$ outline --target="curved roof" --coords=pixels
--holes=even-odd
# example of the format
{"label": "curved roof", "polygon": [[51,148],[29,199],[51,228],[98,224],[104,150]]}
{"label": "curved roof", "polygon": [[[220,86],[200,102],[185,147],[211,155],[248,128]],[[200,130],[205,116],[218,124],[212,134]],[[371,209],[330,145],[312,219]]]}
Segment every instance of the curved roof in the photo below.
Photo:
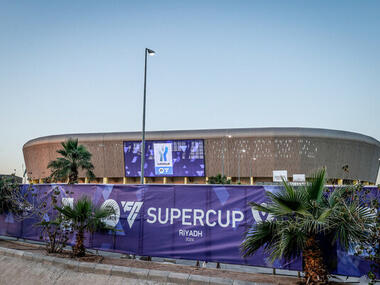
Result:
{"label": "curved roof", "polygon": [[[357,141],[375,145],[380,148],[380,142],[372,137],[352,132],[336,130],[313,128],[237,128],[233,129],[213,129],[191,130],[156,131],[146,132],[146,140],[153,140],[180,139],[192,139],[197,138],[201,139],[214,138],[219,138],[224,136],[241,137],[310,137],[332,139],[337,139]],[[90,133],[68,134],[45,136],[30,140],[23,146],[23,148],[41,144],[52,143],[59,143],[65,140],[69,137],[77,138],[81,141],[97,141],[101,140],[108,141],[141,140],[141,132],[111,132],[109,133]]]}

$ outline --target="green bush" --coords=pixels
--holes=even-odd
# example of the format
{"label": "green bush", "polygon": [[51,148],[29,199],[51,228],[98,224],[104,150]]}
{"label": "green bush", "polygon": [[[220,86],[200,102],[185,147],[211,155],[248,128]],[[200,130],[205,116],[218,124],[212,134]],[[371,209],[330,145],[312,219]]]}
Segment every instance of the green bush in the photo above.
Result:
{"label": "green bush", "polygon": [[85,256],[84,235],[86,231],[91,233],[97,231],[114,230],[114,228],[109,226],[104,221],[109,218],[115,214],[113,208],[105,207],[107,208],[99,208],[94,206],[92,202],[89,198],[85,196],[74,203],[73,207],[67,205],[60,207],[56,206],[55,208],[61,213],[65,221],[69,223],[73,230],[76,234],[76,243],[73,248],[73,255],[77,257]]}
{"label": "green bush", "polygon": [[208,184],[231,184],[231,180],[226,177],[227,176],[223,176],[220,174],[215,175],[217,176],[213,176],[209,177],[208,182]]}

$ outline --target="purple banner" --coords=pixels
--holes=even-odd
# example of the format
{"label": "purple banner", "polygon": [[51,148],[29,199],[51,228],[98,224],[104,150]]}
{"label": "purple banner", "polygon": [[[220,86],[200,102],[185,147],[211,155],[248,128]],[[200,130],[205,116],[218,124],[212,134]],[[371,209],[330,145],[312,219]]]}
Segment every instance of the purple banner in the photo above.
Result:
{"label": "purple banner", "polygon": [[[204,140],[169,140],[165,141],[145,141],[145,155],[144,176],[149,177],[158,177],[162,176],[179,177],[200,177],[205,176],[204,149]],[[128,177],[139,177],[141,174],[141,141],[124,141],[124,148],[125,176]]]}
{"label": "purple banner", "polygon": [[[107,222],[118,230],[114,233],[102,234],[97,233],[87,238],[86,243],[88,247],[105,250],[147,256],[164,257],[208,261],[298,270],[302,271],[302,263],[299,259],[289,262],[277,261],[272,265],[261,251],[249,258],[242,258],[240,248],[245,233],[253,223],[269,218],[261,212],[252,210],[248,205],[249,202],[266,203],[265,191],[275,192],[282,186],[235,186],[197,185],[128,185],[94,184],[68,185],[61,184],[53,185],[33,185],[40,199],[46,199],[54,189],[58,189],[60,193],[60,201],[74,201],[84,196],[90,197],[96,205],[100,206],[106,204],[114,208],[116,213],[115,217]],[[0,216],[0,234],[39,240],[38,228],[33,226],[36,220],[26,220],[22,222],[16,222],[12,214]],[[332,273],[356,276],[364,275],[369,264],[364,259],[337,250],[331,253],[333,259],[337,257]],[[75,242],[73,237],[71,243]]]}

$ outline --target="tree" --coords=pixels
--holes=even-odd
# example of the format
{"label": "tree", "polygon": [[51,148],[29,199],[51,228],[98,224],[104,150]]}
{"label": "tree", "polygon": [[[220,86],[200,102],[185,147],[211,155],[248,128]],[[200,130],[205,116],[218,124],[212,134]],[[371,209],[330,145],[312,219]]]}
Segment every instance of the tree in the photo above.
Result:
{"label": "tree", "polygon": [[226,177],[227,176],[223,176],[220,174],[215,175],[217,176],[213,176],[209,177],[208,184],[231,184],[231,180]]}
{"label": "tree", "polygon": [[0,214],[7,213],[13,213],[17,214],[21,212],[22,211],[22,207],[13,199],[14,194],[19,194],[20,192],[20,184],[18,183],[16,178],[14,174],[12,174],[12,175],[0,177]]}
{"label": "tree", "polygon": [[7,213],[11,213],[16,221],[21,221],[32,218],[41,221],[34,225],[37,226],[41,229],[40,234],[40,239],[45,241],[46,249],[47,253],[61,253],[65,247],[69,237],[70,231],[68,225],[54,207],[57,205],[60,193],[58,187],[54,188],[50,193],[40,193],[31,185],[24,187],[18,183],[14,174],[9,176],[0,177],[0,214]]}
{"label": "tree", "polygon": [[73,184],[78,183],[78,173],[79,169],[86,170],[86,177],[89,177],[91,179],[95,177],[93,171],[94,167],[91,161],[91,153],[82,145],[78,145],[78,139],[74,139],[70,138],[66,142],[62,142],[61,144],[63,148],[56,151],[63,157],[58,157],[55,161],[50,161],[47,167],[51,169],[52,172],[50,176],[53,181],[68,181],[69,184]]}
{"label": "tree", "polygon": [[254,224],[247,233],[242,245],[243,255],[248,256],[254,254],[258,249],[263,247],[265,252],[269,254],[271,261],[282,258],[289,260],[296,257],[303,257],[306,284],[326,284],[328,280],[328,272],[323,260],[320,241],[330,238],[332,245],[338,240],[345,249],[352,248],[353,244],[358,243],[367,244],[375,218],[374,212],[359,201],[350,199],[347,195],[347,189],[343,187],[338,188],[331,192],[325,187],[326,175],[325,168],[313,175],[312,180],[303,186],[294,187],[283,181],[283,189],[275,193],[267,193],[270,200],[266,206],[251,202],[251,206],[255,209],[272,215],[275,218]]}
{"label": "tree", "polygon": [[[64,217],[58,212],[56,208],[60,194],[58,187],[57,187],[49,194],[50,202],[51,203],[47,203],[47,201],[40,201],[40,205],[36,206],[36,203],[32,203],[29,209],[33,209],[34,215],[39,217],[40,221],[41,222],[34,224],[41,228],[40,235],[40,239],[45,241],[46,249],[47,253],[62,253],[67,244],[69,238],[69,234],[72,234],[72,230],[67,222],[65,222]],[[42,203],[42,207],[40,206]]]}
{"label": "tree", "polygon": [[63,219],[62,216],[55,208],[58,203],[60,196],[60,191],[58,187],[55,187],[50,193],[46,192],[44,193],[35,188],[34,188],[32,184],[27,187],[22,187],[19,185],[11,191],[8,197],[13,206],[11,212],[16,221],[21,221],[29,219],[36,219],[40,221],[34,225],[40,228],[40,239],[45,241],[45,246],[47,253],[61,253],[65,247],[71,231]]}
{"label": "tree", "polygon": [[96,231],[107,230],[114,230],[114,228],[107,225],[105,221],[107,219],[113,218],[115,214],[114,210],[110,207],[98,208],[94,206],[92,202],[88,197],[84,196],[84,197],[75,202],[72,207],[68,205],[60,207],[56,206],[55,208],[61,213],[72,228],[73,231],[76,232],[76,242],[73,248],[73,255],[77,257],[85,256],[84,233],[88,232],[92,233]]}
{"label": "tree", "polygon": [[[369,285],[372,285],[376,283],[376,279],[380,276],[380,204],[378,199],[369,188],[364,188],[362,184],[357,184],[350,193],[351,199],[363,201],[366,206],[376,212],[375,224],[371,231],[366,244],[357,244],[355,248],[355,254],[365,258],[370,262],[370,270],[367,274],[370,280]],[[378,185],[377,190],[378,192],[380,189],[380,185]]]}

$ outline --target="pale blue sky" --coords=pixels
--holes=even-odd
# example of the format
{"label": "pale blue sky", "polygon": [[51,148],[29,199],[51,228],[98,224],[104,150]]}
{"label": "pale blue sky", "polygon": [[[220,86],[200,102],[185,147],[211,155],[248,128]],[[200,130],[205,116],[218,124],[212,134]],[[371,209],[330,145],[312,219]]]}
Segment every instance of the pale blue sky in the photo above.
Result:
{"label": "pale blue sky", "polygon": [[22,146],[29,139],[54,134],[88,132],[136,131],[141,129],[143,83],[144,48],[148,47],[157,51],[157,56],[149,58],[147,105],[147,130],[259,127],[314,127],[354,131],[380,139],[380,126],[378,116],[380,104],[380,1],[231,1],[0,1],[0,86],[1,112],[0,173],[11,173],[15,168],[20,176],[23,161]]}

